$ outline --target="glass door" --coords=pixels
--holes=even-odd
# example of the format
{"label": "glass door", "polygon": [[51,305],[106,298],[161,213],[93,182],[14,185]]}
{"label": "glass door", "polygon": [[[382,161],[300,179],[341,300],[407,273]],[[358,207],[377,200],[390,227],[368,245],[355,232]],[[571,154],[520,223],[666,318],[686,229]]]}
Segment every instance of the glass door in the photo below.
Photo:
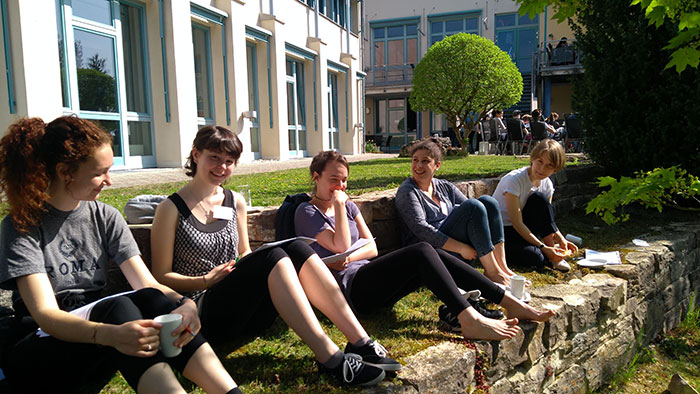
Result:
{"label": "glass door", "polygon": [[257,63],[256,49],[256,45],[248,42],[246,46],[247,54],[248,92],[248,107],[249,111],[256,111],[256,117],[252,120],[250,128],[250,147],[255,159],[261,158],[261,148],[259,118],[260,117],[259,106]]}

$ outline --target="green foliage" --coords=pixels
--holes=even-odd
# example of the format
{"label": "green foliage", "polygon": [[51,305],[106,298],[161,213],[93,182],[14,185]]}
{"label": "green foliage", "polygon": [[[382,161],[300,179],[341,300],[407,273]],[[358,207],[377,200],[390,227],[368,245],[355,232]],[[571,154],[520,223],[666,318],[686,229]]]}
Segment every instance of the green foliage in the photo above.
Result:
{"label": "green foliage", "polygon": [[602,165],[613,175],[629,175],[639,170],[649,170],[659,167],[679,166],[695,174],[700,174],[700,133],[696,132],[700,119],[700,104],[695,87],[700,86],[700,69],[689,69],[680,74],[664,69],[667,59],[659,55],[669,38],[675,34],[675,25],[667,21],[658,29],[649,25],[640,8],[628,6],[618,0],[581,0],[583,7],[572,25],[578,45],[584,54],[582,61],[586,72],[574,81],[573,108],[580,116],[583,125],[586,150],[594,161]]}
{"label": "green foliage", "polygon": [[[662,49],[674,51],[670,54],[671,60],[665,65],[665,69],[675,67],[679,74],[688,67],[697,69],[700,62],[700,2],[696,0],[632,0],[630,6],[639,5],[650,25],[660,28],[668,22],[674,25],[674,37],[666,39],[668,44]],[[591,11],[586,7],[601,7],[600,3],[593,4],[585,0],[516,0],[521,6],[519,11],[521,15],[528,14],[532,18],[536,14],[543,12],[547,6],[553,6],[555,12],[553,16],[558,22],[562,22],[569,18],[577,16],[580,11]],[[620,5],[625,5],[623,1]]]}
{"label": "green foliage", "polygon": [[[483,118],[488,111],[497,108],[508,107],[518,102],[522,94],[523,88],[522,76],[508,54],[502,51],[490,40],[473,34],[461,33],[449,36],[432,46],[418,64],[414,71],[410,101],[412,107],[417,111],[429,110],[444,114],[453,130],[463,129],[468,131],[474,128],[479,119]],[[463,150],[466,150],[467,146],[460,134],[455,134]]]}
{"label": "green foliage", "polygon": [[77,71],[79,91],[79,99],[81,109],[100,111],[112,112],[116,111],[117,106],[116,99],[116,80],[111,76],[99,70],[83,68],[79,68]]}
{"label": "green foliage", "polygon": [[377,146],[374,141],[367,141],[365,144],[365,152],[368,153],[378,153],[381,151],[380,150]]}
{"label": "green foliage", "polygon": [[700,207],[685,207],[681,205],[683,201],[689,200],[699,202],[700,190],[700,180],[696,177],[677,167],[658,168],[648,172],[638,172],[634,178],[622,176],[619,181],[609,176],[599,178],[599,187],[610,187],[610,190],[604,191],[589,202],[586,208],[586,214],[593,212],[609,224],[627,221],[630,215],[624,212],[624,207],[633,203],[638,203],[647,208],[653,208],[661,212],[665,206],[686,210],[700,211]]}
{"label": "green foliage", "polygon": [[695,292],[691,294],[689,301],[689,307],[687,313],[685,317],[681,323],[680,327],[685,330],[695,330],[697,333],[700,329],[700,309],[696,303],[696,294]]}

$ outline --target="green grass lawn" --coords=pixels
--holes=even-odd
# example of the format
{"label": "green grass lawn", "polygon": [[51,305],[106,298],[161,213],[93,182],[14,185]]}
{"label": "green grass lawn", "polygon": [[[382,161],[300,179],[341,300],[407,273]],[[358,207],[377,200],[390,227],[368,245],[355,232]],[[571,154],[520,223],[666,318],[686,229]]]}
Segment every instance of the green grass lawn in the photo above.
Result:
{"label": "green grass lawn", "polygon": [[[234,174],[225,186],[234,190],[239,185],[250,185],[253,206],[279,206],[286,195],[310,191],[313,187],[307,167],[288,170],[254,174],[238,175]],[[410,158],[389,158],[350,163],[350,170],[348,190],[351,195],[358,195],[372,191],[389,189],[397,187],[410,175]],[[472,156],[465,157],[449,157],[445,159],[437,173],[438,177],[454,181],[496,176],[511,170],[528,164],[528,159],[505,156]],[[183,186],[185,182],[160,184],[116,189],[106,189],[102,192],[100,200],[121,210],[129,199],[140,194],[171,194]]]}

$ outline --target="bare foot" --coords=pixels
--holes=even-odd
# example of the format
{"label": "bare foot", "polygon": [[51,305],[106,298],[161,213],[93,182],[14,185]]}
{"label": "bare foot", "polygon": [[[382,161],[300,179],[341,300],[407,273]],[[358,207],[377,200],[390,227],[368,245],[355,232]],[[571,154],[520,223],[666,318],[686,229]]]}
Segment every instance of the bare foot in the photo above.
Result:
{"label": "bare foot", "polygon": [[510,294],[506,293],[500,305],[505,308],[507,317],[512,318],[516,318],[525,321],[531,321],[544,322],[556,314],[553,310],[547,310],[541,311],[531,306],[516,299]]}
{"label": "bare foot", "polygon": [[484,275],[495,283],[500,284],[506,286],[510,286],[510,275],[508,275],[500,271],[496,273],[485,273]]}
{"label": "bare foot", "polygon": [[471,308],[467,308],[458,315],[458,319],[461,325],[462,335],[466,338],[480,340],[502,340],[514,337],[521,330],[517,325],[519,320],[516,318],[505,320],[496,320],[483,317]]}

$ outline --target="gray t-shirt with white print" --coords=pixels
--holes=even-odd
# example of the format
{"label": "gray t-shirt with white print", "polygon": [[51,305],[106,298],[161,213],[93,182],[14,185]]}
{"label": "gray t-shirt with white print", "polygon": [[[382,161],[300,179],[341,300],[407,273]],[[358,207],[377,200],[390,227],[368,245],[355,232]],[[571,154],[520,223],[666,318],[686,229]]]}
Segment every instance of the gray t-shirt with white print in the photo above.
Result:
{"label": "gray t-shirt with white print", "polygon": [[67,212],[58,210],[47,204],[47,211],[41,215],[40,224],[26,233],[20,233],[15,229],[10,216],[5,217],[0,225],[0,287],[10,290],[14,290],[13,301],[16,311],[20,300],[15,279],[19,277],[37,273],[46,273],[62,309],[69,310],[79,306],[60,301],[75,295],[93,294],[103,289],[107,282],[109,260],[119,264],[132,257],[140,254],[138,247],[127,225],[120,213],[114,208],[97,201],[83,202],[75,210]]}

